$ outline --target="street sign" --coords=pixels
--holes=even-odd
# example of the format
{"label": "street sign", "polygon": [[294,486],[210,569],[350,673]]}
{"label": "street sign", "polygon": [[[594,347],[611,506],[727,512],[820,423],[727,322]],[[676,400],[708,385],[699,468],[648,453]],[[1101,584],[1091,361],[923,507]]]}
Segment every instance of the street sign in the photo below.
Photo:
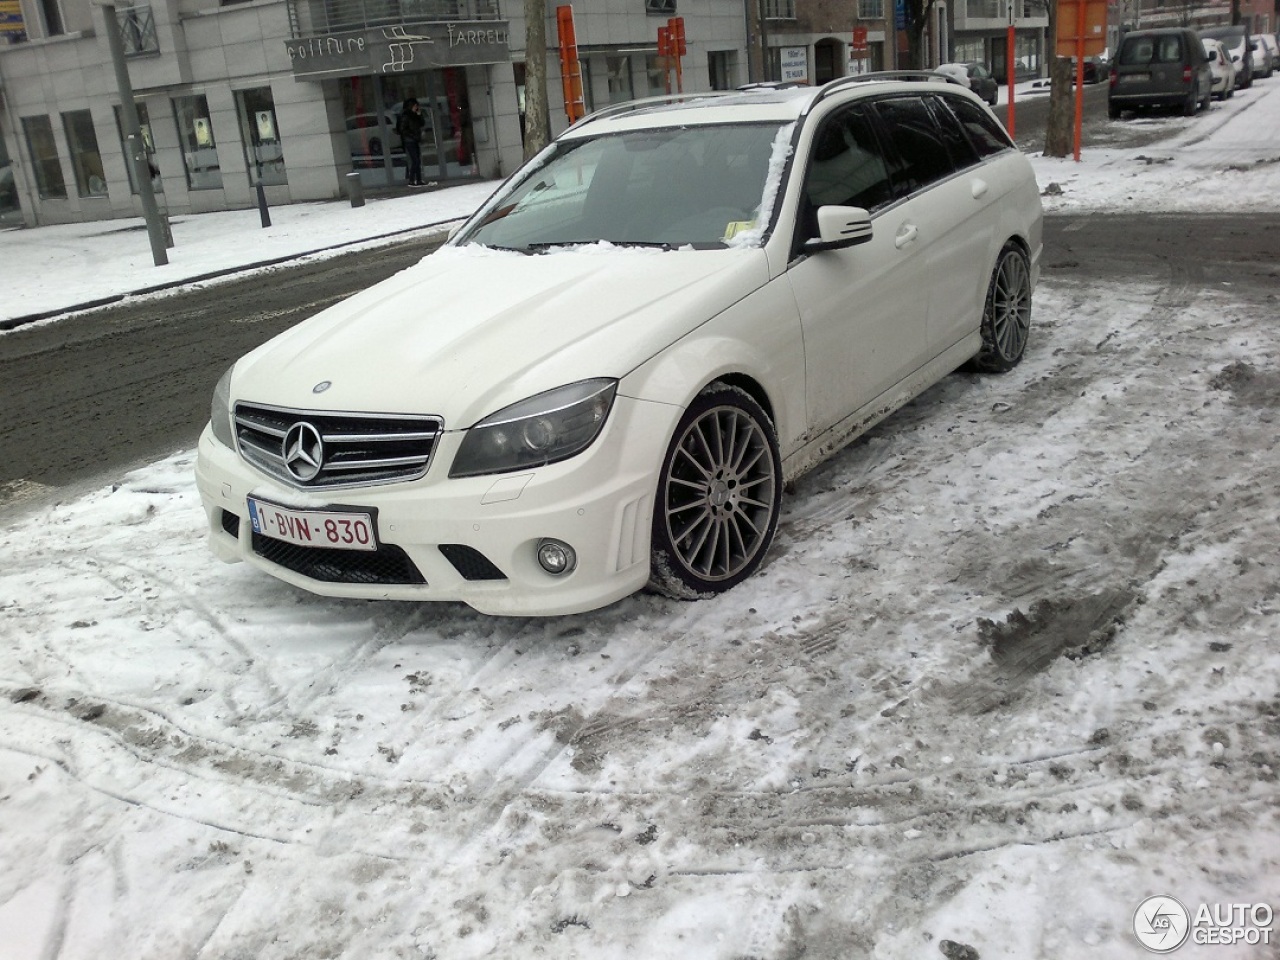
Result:
{"label": "street sign", "polygon": [[[1108,9],[1108,0],[1057,0],[1057,33],[1056,54],[1061,57],[1076,58],[1080,53],[1076,42],[1083,37],[1083,56],[1095,56],[1101,54],[1107,47],[1106,29]],[[1082,34],[1079,5],[1082,1],[1084,7],[1083,30]]]}
{"label": "street sign", "polygon": [[852,49],[857,52],[866,52],[868,49],[868,29],[864,26],[858,26],[853,29],[852,36]]}

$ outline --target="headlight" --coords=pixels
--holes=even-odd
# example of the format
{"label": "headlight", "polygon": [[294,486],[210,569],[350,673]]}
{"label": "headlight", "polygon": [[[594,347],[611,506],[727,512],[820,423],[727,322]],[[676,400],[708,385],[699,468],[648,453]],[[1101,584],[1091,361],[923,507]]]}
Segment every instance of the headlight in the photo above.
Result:
{"label": "headlight", "polygon": [[555,389],[516,403],[485,418],[467,431],[450,471],[450,477],[463,477],[505,472],[536,467],[572,457],[589,446],[603,428],[616,393],[617,381],[602,378],[583,381]]}
{"label": "headlight", "polygon": [[215,388],[211,403],[210,420],[212,431],[216,439],[228,448],[235,449],[234,430],[231,419],[229,386],[234,364],[222,375]]}

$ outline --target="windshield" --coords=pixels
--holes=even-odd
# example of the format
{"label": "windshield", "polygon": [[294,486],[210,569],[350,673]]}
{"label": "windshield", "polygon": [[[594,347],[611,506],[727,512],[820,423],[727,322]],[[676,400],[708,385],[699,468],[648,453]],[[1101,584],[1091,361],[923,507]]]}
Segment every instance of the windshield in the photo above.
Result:
{"label": "windshield", "polygon": [[604,243],[636,246],[715,248],[758,243],[767,223],[781,162],[771,163],[776,151],[785,161],[787,129],[775,124],[720,124],[637,131],[557,142],[541,162],[488,204],[479,222],[455,241],[532,252],[565,245]]}

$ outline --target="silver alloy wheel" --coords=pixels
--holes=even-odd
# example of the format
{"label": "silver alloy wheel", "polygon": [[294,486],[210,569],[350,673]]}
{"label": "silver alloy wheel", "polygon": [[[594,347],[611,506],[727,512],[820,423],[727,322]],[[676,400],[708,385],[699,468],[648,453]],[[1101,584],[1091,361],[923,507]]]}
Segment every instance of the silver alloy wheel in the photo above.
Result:
{"label": "silver alloy wheel", "polygon": [[1024,255],[1016,248],[1005,248],[993,279],[989,306],[992,338],[1002,360],[1015,363],[1022,355],[1029,335],[1031,301],[1029,269]]}
{"label": "silver alloy wheel", "polygon": [[661,510],[667,539],[681,567],[709,585],[733,579],[748,571],[771,540],[777,513],[779,475],[772,442],[763,425],[748,411],[736,405],[721,404],[704,411],[685,426],[667,461]]}
{"label": "silver alloy wheel", "polygon": [[988,284],[980,327],[981,346],[979,352],[969,363],[970,368],[981,372],[998,373],[1009,371],[1020,362],[1029,339],[1031,304],[1031,269],[1027,254],[1019,242],[1011,239],[1001,249]]}

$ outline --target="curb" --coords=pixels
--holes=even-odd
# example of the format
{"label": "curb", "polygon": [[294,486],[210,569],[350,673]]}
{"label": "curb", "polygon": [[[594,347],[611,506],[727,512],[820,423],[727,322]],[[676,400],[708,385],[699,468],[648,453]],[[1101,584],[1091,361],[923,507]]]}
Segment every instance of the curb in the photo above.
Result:
{"label": "curb", "polygon": [[50,310],[7,319],[0,319],[0,331],[8,331],[32,323],[71,313],[97,309],[119,303],[130,297],[146,295],[255,269],[272,266],[318,254],[360,244],[426,231],[438,230],[446,225],[466,219],[465,216],[423,225],[411,227],[278,257],[221,269],[136,289],[123,293]]}

